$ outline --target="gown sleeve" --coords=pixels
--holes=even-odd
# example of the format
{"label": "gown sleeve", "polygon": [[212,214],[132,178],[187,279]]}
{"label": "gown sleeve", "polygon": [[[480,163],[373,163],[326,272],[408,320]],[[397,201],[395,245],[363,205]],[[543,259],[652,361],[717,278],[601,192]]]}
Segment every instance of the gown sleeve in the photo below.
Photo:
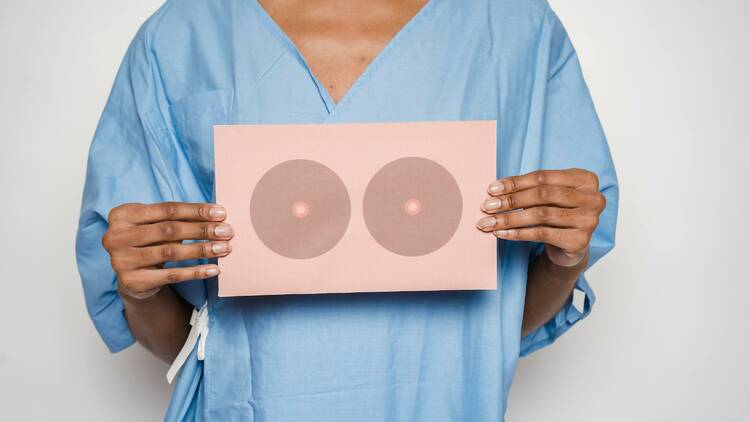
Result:
{"label": "gown sleeve", "polygon": [[[600,190],[606,198],[607,204],[590,244],[590,258],[587,270],[614,247],[618,202],[618,186],[616,174],[609,148],[588,89],[583,77],[578,57],[564,28],[555,14],[549,9],[543,24],[539,63],[546,65],[540,72],[543,76],[539,105],[532,119],[538,120],[540,145],[536,146],[535,156],[540,168],[551,169],[582,168],[596,173],[600,181]],[[595,296],[583,272],[577,280],[574,293],[557,315],[544,325],[521,339],[520,355],[524,356],[552,343],[590,313],[595,300]],[[543,245],[534,244],[531,259],[543,252]],[[582,296],[582,305],[574,304],[573,297]]]}
{"label": "gown sleeve", "polygon": [[166,100],[157,70],[156,61],[150,47],[145,24],[130,45],[118,72],[109,97],[102,114],[89,150],[88,164],[76,242],[76,256],[88,312],[94,324],[110,351],[118,352],[135,342],[124,315],[124,306],[116,290],[116,277],[110,265],[110,258],[100,242],[108,226],[108,215],[111,209],[123,203],[151,203],[174,199],[174,178],[165,162],[163,151],[171,133],[165,119]]}

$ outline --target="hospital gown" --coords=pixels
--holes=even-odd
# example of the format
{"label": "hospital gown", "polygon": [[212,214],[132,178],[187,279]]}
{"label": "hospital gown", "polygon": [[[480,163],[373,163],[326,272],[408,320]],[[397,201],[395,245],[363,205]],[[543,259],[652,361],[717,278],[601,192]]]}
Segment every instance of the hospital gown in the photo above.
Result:
{"label": "hospital gown", "polygon": [[[127,202],[155,203],[165,201],[210,202],[214,199],[212,128],[214,124],[383,122],[445,120],[497,120],[497,177],[516,175],[539,169],[585,168],[598,174],[608,204],[591,242],[591,266],[613,247],[618,193],[616,177],[608,146],[581,72],[578,57],[561,23],[544,0],[432,0],[412,18],[376,57],[338,104],[334,102],[293,44],[255,0],[198,1],[176,0],[166,2],[139,30],[125,55],[91,145],[77,240],[77,257],[89,314],[109,349],[114,353],[134,344],[116,289],[116,278],[101,242],[110,209]],[[543,248],[537,243],[500,241],[497,291],[472,291],[345,294],[218,298],[216,279],[175,284],[171,288],[198,309],[207,302],[209,321],[204,360],[198,360],[194,349],[179,374],[165,418],[171,420],[322,421],[502,421],[518,358],[553,342],[589,313],[595,297],[583,274],[575,287],[586,296],[580,309],[570,300],[551,321],[522,339],[521,328],[528,264]]]}

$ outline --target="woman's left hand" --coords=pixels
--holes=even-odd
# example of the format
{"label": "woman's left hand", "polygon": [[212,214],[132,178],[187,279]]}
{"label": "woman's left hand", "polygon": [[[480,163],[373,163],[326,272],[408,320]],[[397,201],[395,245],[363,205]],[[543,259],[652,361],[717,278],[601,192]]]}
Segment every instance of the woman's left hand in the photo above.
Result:
{"label": "woman's left hand", "polygon": [[553,263],[560,266],[571,267],[580,263],[587,254],[591,237],[599,222],[599,216],[604,210],[606,203],[605,197],[599,192],[598,177],[594,173],[580,169],[542,170],[518,176],[513,176],[492,182],[487,191],[490,197],[483,202],[482,210],[489,215],[478,222],[477,227],[484,232],[492,232],[496,237],[508,240],[541,242],[545,244],[546,253]]}

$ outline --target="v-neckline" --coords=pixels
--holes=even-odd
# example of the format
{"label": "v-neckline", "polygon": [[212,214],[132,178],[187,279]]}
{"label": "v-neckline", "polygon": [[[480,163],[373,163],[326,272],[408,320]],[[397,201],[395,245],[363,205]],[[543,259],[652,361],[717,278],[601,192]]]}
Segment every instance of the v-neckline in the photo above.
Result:
{"label": "v-neckline", "polygon": [[324,103],[329,117],[340,112],[363,83],[372,76],[374,71],[389,53],[424,17],[438,0],[429,0],[398,30],[375,56],[346,91],[338,102],[334,101],[329,92],[313,72],[311,67],[297,46],[283,29],[257,0],[251,0],[261,18],[287,49],[291,53],[297,58],[308,73]]}

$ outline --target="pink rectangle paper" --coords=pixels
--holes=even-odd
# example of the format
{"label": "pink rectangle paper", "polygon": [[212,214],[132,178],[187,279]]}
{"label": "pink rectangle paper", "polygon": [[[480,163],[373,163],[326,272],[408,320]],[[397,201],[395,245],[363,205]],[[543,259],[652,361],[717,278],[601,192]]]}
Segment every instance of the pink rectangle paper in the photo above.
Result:
{"label": "pink rectangle paper", "polygon": [[483,215],[479,206],[486,197],[486,187],[496,176],[496,121],[453,121],[437,122],[294,125],[230,125],[214,127],[216,200],[228,210],[227,222],[235,229],[231,255],[220,259],[219,296],[442,290],[489,290],[497,288],[497,240],[492,236],[478,231],[474,225]]}

